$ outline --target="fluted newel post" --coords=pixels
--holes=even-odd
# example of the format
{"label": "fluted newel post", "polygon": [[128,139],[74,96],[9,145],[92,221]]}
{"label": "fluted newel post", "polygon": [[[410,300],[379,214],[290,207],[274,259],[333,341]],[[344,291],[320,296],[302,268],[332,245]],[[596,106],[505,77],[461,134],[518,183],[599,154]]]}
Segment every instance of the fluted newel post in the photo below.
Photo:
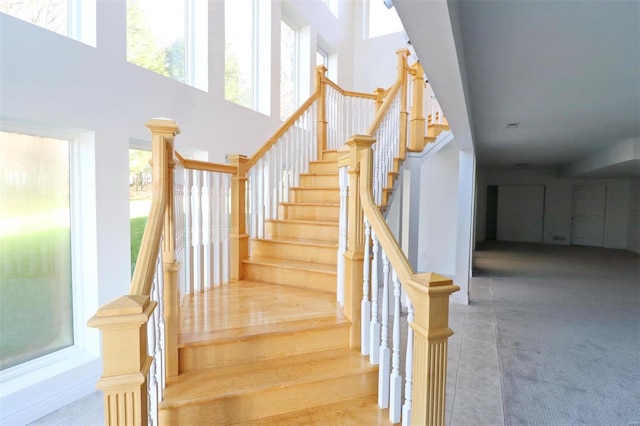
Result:
{"label": "fluted newel post", "polygon": [[327,127],[326,104],[326,84],[324,84],[324,79],[326,74],[327,68],[322,65],[319,65],[315,67],[316,74],[315,75],[315,80],[316,90],[319,95],[318,97],[317,114],[317,159],[322,159],[324,150],[326,150],[327,140]]}
{"label": "fluted newel post", "polygon": [[244,275],[243,260],[248,259],[248,244],[249,236],[246,232],[246,211],[245,207],[246,193],[247,174],[246,165],[248,160],[245,155],[227,155],[227,162],[236,167],[236,172],[231,178],[231,223],[229,236],[230,266],[230,271],[229,278],[234,281],[243,279]]}
{"label": "fluted newel post", "polygon": [[415,151],[420,152],[424,148],[425,142],[425,127],[424,104],[424,70],[419,62],[414,65],[414,71],[412,74],[413,86],[410,126],[410,134],[408,146],[410,151]]}
{"label": "fluted newel post", "polygon": [[360,196],[360,163],[359,159],[362,151],[369,149],[374,142],[373,138],[367,135],[354,135],[346,143],[350,150],[349,169],[349,190],[347,211],[348,219],[348,243],[345,255],[345,289],[344,312],[346,317],[351,321],[350,336],[350,347],[355,348],[361,347],[361,315],[360,308],[363,295],[362,291],[364,250],[365,239],[364,234],[364,218]]}
{"label": "fluted newel post", "polygon": [[89,320],[88,325],[101,330],[103,368],[102,375],[96,387],[104,392],[104,416],[106,425],[148,425],[148,398],[147,379],[153,358],[147,355],[147,323],[157,304],[150,300],[149,296],[135,296],[127,295],[120,298],[100,308],[96,315]]}
{"label": "fluted newel post", "polygon": [[167,190],[164,218],[162,254],[163,262],[164,290],[162,295],[164,310],[164,346],[166,373],[167,377],[174,377],[179,374],[178,353],[178,344],[180,329],[180,300],[179,275],[181,264],[176,257],[175,201],[174,194],[174,182],[175,158],[174,138],[180,132],[177,125],[173,120],[153,119],[144,124],[152,133],[152,138],[160,137],[166,141],[167,159],[166,192]]}
{"label": "fluted newel post", "polygon": [[452,284],[452,280],[434,273],[416,274],[408,283],[407,289],[414,308],[415,316],[414,320],[410,325],[414,332],[413,387],[412,399],[411,420],[411,425],[444,425],[445,415],[447,356],[448,339],[454,332],[448,327],[449,309],[449,298],[452,293],[459,290],[458,286]]}

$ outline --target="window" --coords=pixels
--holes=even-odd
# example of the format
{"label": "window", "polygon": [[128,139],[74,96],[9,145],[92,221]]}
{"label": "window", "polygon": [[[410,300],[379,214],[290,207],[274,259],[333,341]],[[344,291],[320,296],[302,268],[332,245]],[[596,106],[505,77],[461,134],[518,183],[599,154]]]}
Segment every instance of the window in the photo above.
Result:
{"label": "window", "polygon": [[338,14],[339,0],[322,0],[325,5],[333,15],[337,18]]}
{"label": "window", "polygon": [[291,115],[299,105],[299,99],[297,91],[298,81],[298,32],[283,20],[281,23],[281,64],[280,95],[280,111],[281,119],[285,119]]}
{"label": "window", "polygon": [[0,371],[73,345],[74,339],[72,292],[70,188],[70,142],[66,140],[49,138],[0,131],[0,197],[3,201],[0,205]]}
{"label": "window", "polygon": [[92,46],[96,46],[96,5],[95,0],[0,0],[0,12],[4,13],[54,32],[63,35]]}
{"label": "window", "polygon": [[321,47],[317,47],[316,56],[316,66],[321,65],[322,65],[326,68],[328,68],[328,62],[329,64],[328,56],[327,52],[322,49]]}
{"label": "window", "polygon": [[381,36],[397,32],[403,31],[403,26],[397,13],[395,8],[387,9],[387,8],[382,0],[368,0],[368,32],[367,36],[370,38]]}
{"label": "window", "polygon": [[271,31],[270,26],[270,11],[271,3],[257,0],[225,0],[225,99],[243,106],[266,114],[270,113],[270,52]]}
{"label": "window", "polygon": [[135,149],[129,149],[129,190],[130,224],[131,256],[131,270],[132,276],[136,264],[141,242],[151,205],[151,194],[152,172],[150,163],[151,159],[151,152],[147,150]]}
{"label": "window", "polygon": [[203,90],[207,90],[207,16],[207,2],[192,0],[127,0],[127,61],[152,71]]}

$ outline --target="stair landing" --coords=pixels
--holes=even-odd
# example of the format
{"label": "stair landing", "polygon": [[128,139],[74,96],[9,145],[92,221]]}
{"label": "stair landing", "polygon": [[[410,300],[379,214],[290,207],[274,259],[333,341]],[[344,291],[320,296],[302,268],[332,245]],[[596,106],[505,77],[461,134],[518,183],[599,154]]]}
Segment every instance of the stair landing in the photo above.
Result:
{"label": "stair landing", "polygon": [[160,420],[166,424],[251,424],[272,425],[303,424],[316,425],[345,424],[389,425],[388,410],[378,409],[376,404],[377,366],[370,365],[367,357],[362,357],[357,349],[348,349],[348,338],[350,322],[343,316],[334,295],[302,288],[246,280],[229,284],[185,297],[182,306],[182,331],[179,344],[181,375],[168,380],[165,397],[160,407]]}

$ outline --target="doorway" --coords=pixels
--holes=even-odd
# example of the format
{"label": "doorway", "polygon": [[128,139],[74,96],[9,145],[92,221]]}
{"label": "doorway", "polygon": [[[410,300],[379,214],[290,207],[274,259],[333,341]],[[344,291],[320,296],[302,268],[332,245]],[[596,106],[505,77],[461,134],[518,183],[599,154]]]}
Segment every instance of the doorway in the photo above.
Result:
{"label": "doorway", "polygon": [[605,205],[606,199],[606,185],[574,185],[573,190],[572,223],[571,236],[571,244],[574,245],[604,247],[604,242]]}

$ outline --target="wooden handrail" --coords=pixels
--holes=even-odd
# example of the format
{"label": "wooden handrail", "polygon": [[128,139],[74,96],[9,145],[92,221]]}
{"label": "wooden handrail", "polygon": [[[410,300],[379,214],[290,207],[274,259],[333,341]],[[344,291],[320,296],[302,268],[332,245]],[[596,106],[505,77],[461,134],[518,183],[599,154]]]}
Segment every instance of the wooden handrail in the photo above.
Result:
{"label": "wooden handrail", "polygon": [[[359,160],[360,168],[360,196],[362,208],[391,264],[402,283],[408,282],[415,274],[415,272],[399,246],[374,200],[371,183],[373,179],[373,151],[370,149],[363,149]],[[365,138],[373,143],[373,138],[367,135],[356,135],[355,138]]]}
{"label": "wooden handrail", "polygon": [[247,169],[250,169],[279,139],[303,114],[313,103],[317,99],[319,94],[315,91],[281,126],[275,132],[256,152],[247,162]]}
{"label": "wooden handrail", "polygon": [[[460,289],[451,279],[434,273],[416,274],[404,254],[374,202],[372,188],[373,152],[371,148],[375,140],[371,135],[354,135],[347,143],[351,149],[349,173],[354,181],[359,180],[350,192],[359,202],[350,202],[350,206],[360,206],[361,211],[367,219],[402,286],[415,310],[414,320],[410,324],[413,331],[413,392],[410,419],[412,425],[422,425],[443,426],[445,415],[447,340],[453,333],[448,324],[450,294]],[[362,218],[350,213],[349,229],[362,227]],[[345,288],[352,286],[360,286],[361,278],[354,281],[345,282]]]}
{"label": "wooden handrail", "polygon": [[151,119],[145,125],[152,131],[152,156],[154,164],[152,171],[152,198],[150,211],[141,241],[139,253],[129,291],[130,295],[149,295],[156,271],[156,266],[164,222],[165,211],[169,193],[167,189],[169,169],[169,151],[167,147],[173,137],[179,133],[179,129],[175,122],[159,119]]}
{"label": "wooden handrail", "polygon": [[181,155],[177,152],[175,152],[176,159],[185,169],[198,170],[220,173],[234,174],[237,172],[237,168],[231,165],[227,164],[214,163],[210,162],[202,161],[198,160],[186,159]]}
{"label": "wooden handrail", "polygon": [[346,96],[356,97],[369,99],[376,100],[376,94],[365,93],[361,92],[349,91],[343,89],[334,82],[328,78],[323,76],[322,82],[332,87],[343,95]]}
{"label": "wooden handrail", "polygon": [[402,81],[398,80],[391,87],[386,95],[383,103],[376,113],[373,121],[367,129],[366,134],[375,134],[382,122],[386,114],[390,108],[392,104],[394,99],[402,85]]}
{"label": "wooden handrail", "polygon": [[398,69],[396,81],[394,83],[388,90],[383,93],[384,101],[380,108],[377,111],[373,121],[367,130],[366,133],[373,136],[381,124],[387,112],[391,106],[398,91],[404,86],[406,70],[406,58],[409,54],[409,49],[400,49],[396,52],[398,56]]}

